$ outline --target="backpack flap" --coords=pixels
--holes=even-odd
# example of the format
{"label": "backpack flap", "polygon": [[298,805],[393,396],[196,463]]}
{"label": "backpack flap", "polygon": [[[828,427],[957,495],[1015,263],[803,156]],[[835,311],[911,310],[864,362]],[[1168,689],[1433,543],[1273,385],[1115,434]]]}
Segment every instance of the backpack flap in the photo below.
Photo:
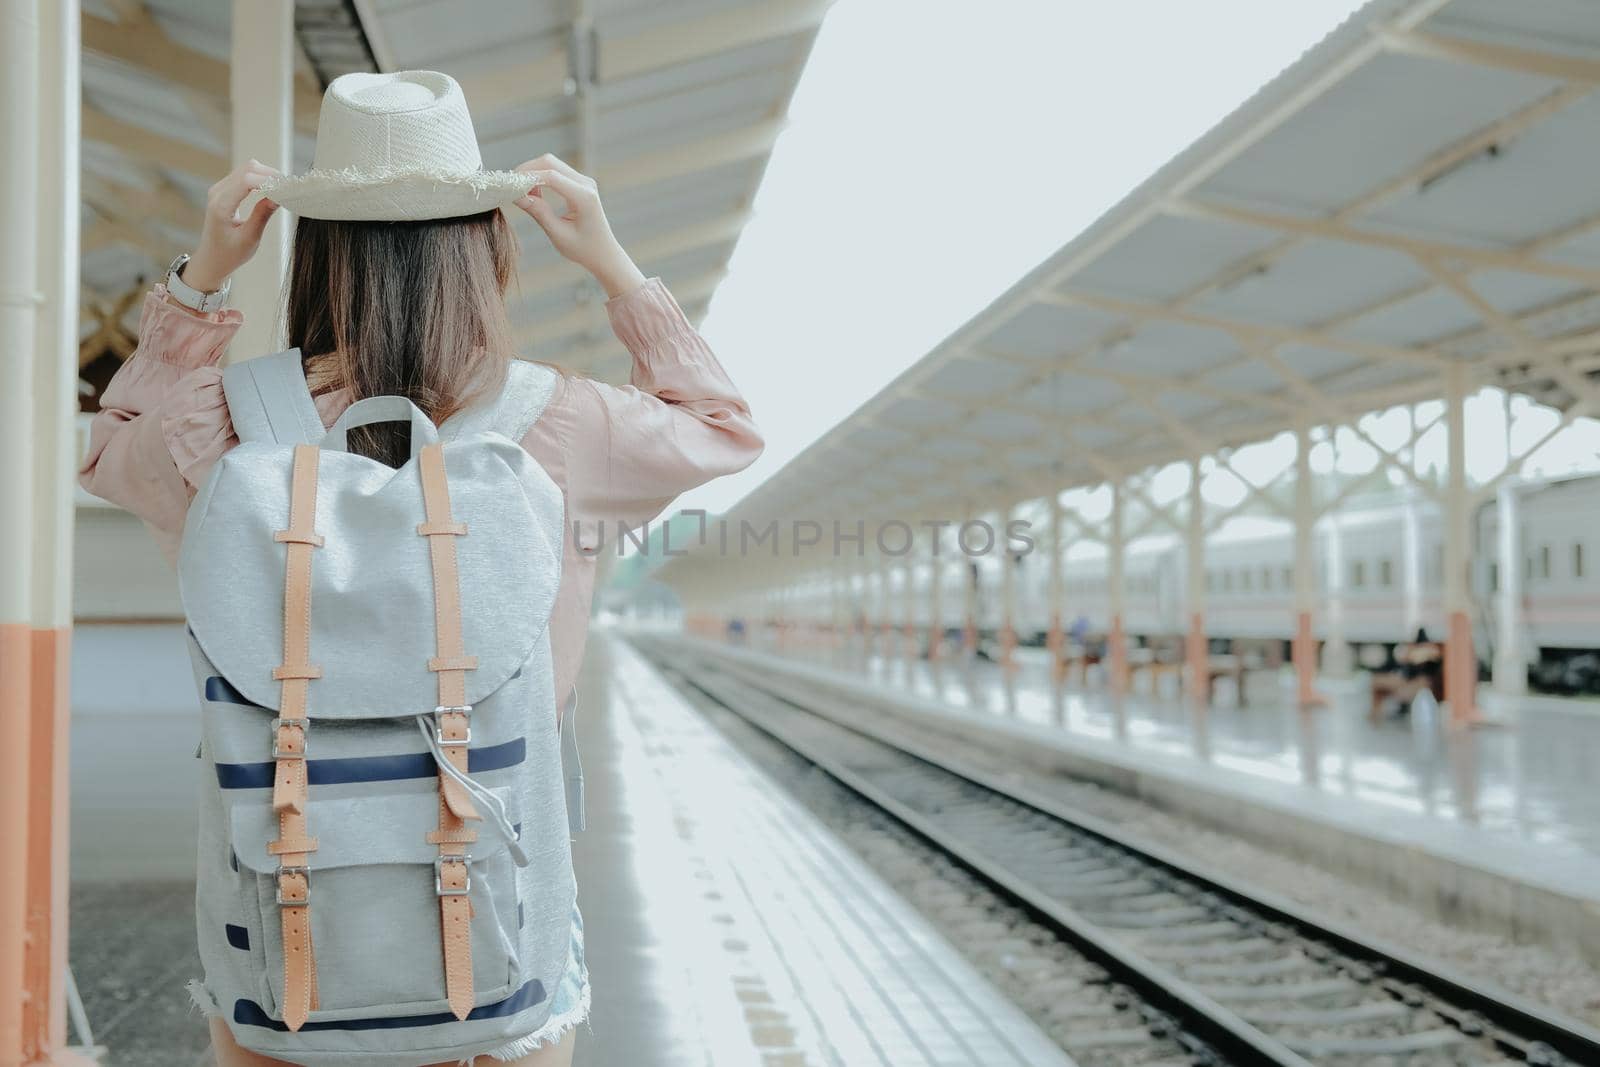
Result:
{"label": "backpack flap", "polygon": [[[430,790],[369,796],[315,796],[308,803],[310,821],[316,826],[318,869],[396,864],[432,865],[439,851],[418,828],[431,826],[437,819],[438,793]],[[265,797],[258,803],[235,803],[229,813],[231,840],[239,865],[259,874],[275,875],[279,864],[278,857],[268,852],[268,845],[280,836],[278,817]],[[497,834],[485,831],[471,849],[475,862],[503,853],[508,844]],[[513,824],[521,823],[518,790],[498,787],[494,791]]]}
{"label": "backpack flap", "polygon": [[[426,517],[416,461],[395,470],[362,456],[325,449],[319,452],[315,529],[323,542],[312,555],[310,662],[323,672],[308,688],[307,714],[314,718],[375,718],[431,712],[437,701],[437,677],[427,666],[436,653],[433,576],[428,539],[417,532]],[[562,493],[524,449],[497,435],[484,434],[446,443],[443,453],[454,517],[467,525],[467,535],[456,538],[464,647],[478,662],[466,675],[467,701],[475,704],[502,686],[527,660],[547,626],[561,574],[563,523]],[[273,537],[288,524],[292,447],[251,441],[224,454],[191,505],[178,561],[180,593],[196,641],[217,670],[251,703],[277,709],[282,688],[272,669],[283,660],[286,544]]]}

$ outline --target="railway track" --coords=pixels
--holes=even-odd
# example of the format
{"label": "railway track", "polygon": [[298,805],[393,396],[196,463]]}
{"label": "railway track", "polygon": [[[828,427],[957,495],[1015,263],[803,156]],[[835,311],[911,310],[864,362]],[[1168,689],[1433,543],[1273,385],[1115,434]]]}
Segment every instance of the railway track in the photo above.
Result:
{"label": "railway track", "polygon": [[1491,1064],[1600,1065],[1600,1032],[1334,922],[1169,853],[1014,782],[997,780],[932,744],[892,736],[794,685],[689,646],[650,639],[635,643],[668,674],[815,767],[1087,958],[1144,1000],[1154,1041],[1170,1043],[1164,1020],[1172,1020],[1194,1062],[1291,1065],[1325,1064],[1421,1067]]}

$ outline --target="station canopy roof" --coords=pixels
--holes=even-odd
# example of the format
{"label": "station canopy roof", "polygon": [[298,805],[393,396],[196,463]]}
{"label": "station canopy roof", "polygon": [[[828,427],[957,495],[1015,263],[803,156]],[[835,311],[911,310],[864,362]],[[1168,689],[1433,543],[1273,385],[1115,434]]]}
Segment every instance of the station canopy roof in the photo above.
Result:
{"label": "station canopy roof", "polygon": [[[310,166],[322,88],[348,70],[434,68],[462,83],[489,168],[508,168],[548,150],[597,178],[615,230],[648,275],[661,274],[693,320],[699,321],[727,267],[828,0],[353,0],[296,0],[296,34],[302,53],[295,90],[296,171]],[[198,234],[207,187],[229,170],[230,0],[85,0],[83,32],[83,364],[131,351],[140,294]],[[526,355],[602,377],[626,377],[627,358],[608,328],[599,287],[557,256],[532,221],[513,211],[524,255],[511,313]]]}
{"label": "station canopy roof", "polygon": [[[1233,113],[734,507],[727,519],[761,528],[774,519],[951,518],[1267,438],[1307,420],[1316,426],[1443,394],[1447,373],[1525,391],[1572,414],[1592,411],[1600,308],[1600,8],[1588,0],[1377,0],[1363,8]],[[687,578],[693,553],[662,571]]]}

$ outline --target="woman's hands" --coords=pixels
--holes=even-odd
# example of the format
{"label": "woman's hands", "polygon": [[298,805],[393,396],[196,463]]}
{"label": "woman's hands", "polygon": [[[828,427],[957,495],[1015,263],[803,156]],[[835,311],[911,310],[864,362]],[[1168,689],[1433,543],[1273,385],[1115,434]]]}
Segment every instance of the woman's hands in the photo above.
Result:
{"label": "woman's hands", "polygon": [[[589,271],[604,288],[609,298],[631,292],[647,280],[613,235],[600,200],[596,182],[553,155],[546,154],[518,166],[515,170],[536,176],[541,183],[515,203],[538,223],[560,255]],[[552,190],[566,205],[559,209],[545,193]]]}
{"label": "woman's hands", "polygon": [[200,242],[182,272],[183,281],[200,291],[213,291],[221,288],[230,275],[251,258],[258,248],[266,225],[278,205],[268,199],[262,198],[246,218],[237,218],[238,209],[246,197],[269,178],[280,176],[278,171],[253,159],[239,167],[210,188]]}

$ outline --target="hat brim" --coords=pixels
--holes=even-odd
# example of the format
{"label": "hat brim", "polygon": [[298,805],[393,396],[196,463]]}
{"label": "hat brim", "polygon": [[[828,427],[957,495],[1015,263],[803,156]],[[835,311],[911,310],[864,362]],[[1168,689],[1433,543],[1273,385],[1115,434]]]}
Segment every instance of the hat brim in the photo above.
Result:
{"label": "hat brim", "polygon": [[343,221],[419,221],[472,215],[510,205],[541,182],[533,175],[510,171],[480,171],[464,174],[414,173],[375,174],[368,172],[312,170],[300,175],[269,179],[259,189],[261,195],[302,217]]}

